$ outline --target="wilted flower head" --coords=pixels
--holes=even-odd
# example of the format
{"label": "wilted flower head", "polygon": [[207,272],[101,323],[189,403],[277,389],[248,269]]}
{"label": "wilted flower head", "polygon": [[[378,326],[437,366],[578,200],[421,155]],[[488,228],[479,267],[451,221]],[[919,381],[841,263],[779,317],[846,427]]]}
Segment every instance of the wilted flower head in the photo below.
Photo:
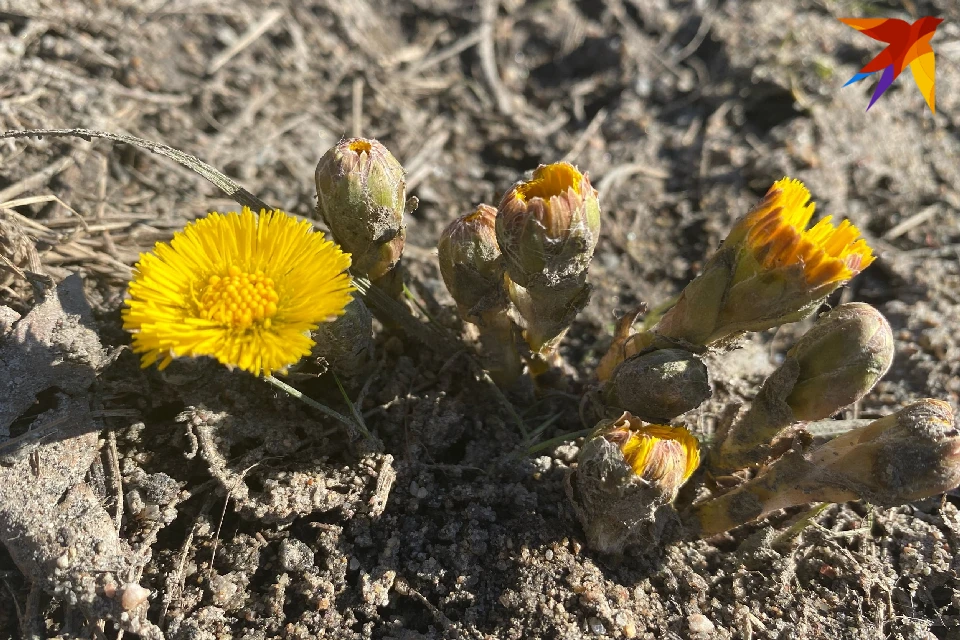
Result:
{"label": "wilted flower head", "polygon": [[444,283],[456,302],[464,319],[475,322],[477,317],[483,310],[477,306],[485,306],[483,302],[493,303],[495,299],[503,297],[503,279],[501,270],[500,253],[495,233],[496,209],[482,203],[476,210],[453,221],[443,232],[438,242],[438,261]]}
{"label": "wilted flower head", "polygon": [[569,163],[561,162],[541,166],[534,172],[531,180],[518,183],[504,195],[498,210],[496,226],[497,237],[511,280],[525,287],[542,279],[546,282],[578,275],[586,270],[598,240],[600,221],[600,211],[596,193],[586,176]]}
{"label": "wilted flower head", "polygon": [[800,181],[784,178],[773,185],[762,201],[735,226],[718,251],[707,263],[702,274],[686,287],[676,305],[665,314],[656,329],[661,335],[700,344],[710,344],[741,331],[758,331],[801,319],[814,311],[829,294],[872,263],[874,256],[857,228],[846,220],[835,228],[828,216],[809,229],[805,229],[815,209],[809,193]]}
{"label": "wilted flower head", "polygon": [[402,254],[405,236],[403,217],[406,206],[405,172],[402,166],[384,145],[374,139],[352,138],[343,140],[326,152],[317,165],[315,176],[318,199],[318,212],[330,229],[334,239],[353,255],[353,271],[375,281],[394,269]]}
{"label": "wilted flower head", "polygon": [[157,243],[153,253],[141,254],[128,289],[130,297],[122,314],[124,328],[133,333],[133,350],[141,355],[144,368],[159,360],[161,370],[176,356],[212,356],[225,365],[267,375],[293,364],[310,352],[313,342],[308,333],[322,322],[342,314],[353,290],[346,272],[351,258],[309,224],[280,211],[262,211],[258,216],[245,206],[242,213],[213,213],[184,227],[169,243]]}

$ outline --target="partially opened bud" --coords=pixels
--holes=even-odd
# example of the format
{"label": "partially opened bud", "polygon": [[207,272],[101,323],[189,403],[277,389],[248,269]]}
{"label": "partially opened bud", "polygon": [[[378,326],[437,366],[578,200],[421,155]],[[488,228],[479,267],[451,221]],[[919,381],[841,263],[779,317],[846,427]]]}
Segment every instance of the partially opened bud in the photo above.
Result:
{"label": "partially opened bud", "polygon": [[324,154],[317,166],[315,175],[318,198],[318,211],[338,243],[353,256],[352,270],[355,274],[369,277],[373,281],[383,278],[396,266],[402,254],[405,235],[403,217],[406,205],[404,168],[380,142],[373,139],[352,138],[343,140]]}
{"label": "partially opened bud", "polygon": [[697,407],[711,395],[707,368],[696,355],[681,349],[659,349],[627,358],[614,371],[611,378],[604,386],[603,396],[606,403],[610,406],[628,411],[644,420],[659,422],[666,422]]}
{"label": "partially opened bud", "polygon": [[463,318],[474,323],[484,309],[505,299],[500,254],[495,231],[496,209],[482,203],[474,212],[465,215],[452,222],[442,233],[438,242],[438,257],[440,270],[444,283],[456,302]]}
{"label": "partially opened bud", "polygon": [[659,425],[646,425],[627,412],[618,419],[601,422],[580,451],[577,468],[567,477],[567,492],[585,532],[590,547],[604,553],[621,553],[626,546],[642,542],[656,544],[672,508],[668,506],[676,497],[678,490],[697,468],[700,459],[697,440],[684,428]]}
{"label": "partially opened bud", "polygon": [[846,433],[806,453],[794,451],[771,464],[765,472],[728,493],[697,505],[692,513],[691,523],[701,535],[710,535],[762,517],[777,510],[812,502],[841,502],[861,499],[880,506],[895,506],[949,491],[960,485],[960,437],[950,405],[941,401],[928,399],[919,401],[893,414]]}
{"label": "partially opened bud", "polygon": [[834,227],[828,215],[809,229],[805,229],[815,209],[809,193],[800,181],[784,178],[774,184],[763,200],[734,227],[718,251],[706,264],[702,273],[685,288],[676,305],[667,312],[654,329],[661,335],[703,345],[710,344],[744,331],[759,331],[799,320],[813,312],[831,292],[848,281],[873,262],[874,256],[857,228],[846,220]]}
{"label": "partially opened bud", "polygon": [[536,358],[546,358],[551,355],[570,324],[589,299],[590,288],[586,283],[586,273],[599,236],[600,214],[597,194],[586,177],[570,164],[562,162],[538,167],[530,181],[518,183],[502,198],[496,218],[496,233],[507,275],[508,295],[515,305],[524,329],[524,338]]}
{"label": "partially opened bud", "polygon": [[552,283],[556,280],[576,276],[585,271],[591,259],[599,236],[600,212],[597,194],[586,177],[570,164],[562,162],[548,165],[542,165],[534,172],[531,181],[517,183],[502,199],[497,214],[496,233],[511,279],[523,287]]}
{"label": "partially opened bud", "polygon": [[438,242],[438,255],[440,271],[445,284],[457,304],[459,313],[464,320],[477,325],[482,349],[481,355],[484,367],[499,386],[507,387],[521,374],[523,365],[518,348],[520,338],[519,330],[509,317],[509,303],[505,289],[502,262],[495,231],[496,209],[482,203],[476,210],[455,220],[444,230]]}
{"label": "partially opened bud", "polygon": [[768,456],[771,442],[790,425],[803,421],[817,420],[831,416],[866,395],[890,367],[894,353],[892,332],[885,318],[875,308],[863,303],[847,303],[819,317],[814,325],[787,353],[784,361],[776,371],[767,378],[746,414],[732,426],[716,453],[711,458],[711,466],[718,471],[728,471],[762,463]]}

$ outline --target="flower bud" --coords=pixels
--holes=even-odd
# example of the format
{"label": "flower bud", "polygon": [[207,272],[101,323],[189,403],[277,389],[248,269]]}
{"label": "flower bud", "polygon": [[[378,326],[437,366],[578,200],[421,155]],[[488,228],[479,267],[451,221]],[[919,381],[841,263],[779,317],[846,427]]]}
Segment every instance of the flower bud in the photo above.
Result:
{"label": "flower bud", "polygon": [[681,349],[659,349],[630,357],[620,364],[604,387],[603,396],[609,406],[628,411],[644,420],[656,422],[666,422],[697,407],[711,395],[707,368],[697,356]]}
{"label": "flower bud", "polygon": [[583,447],[578,458],[578,467],[567,476],[566,490],[585,532],[590,547],[603,553],[620,554],[628,545],[640,542],[654,544],[658,541],[672,509],[669,505],[676,497],[678,490],[697,468],[700,459],[697,440],[684,428],[659,425],[645,425],[626,411],[620,418],[601,422]]}
{"label": "flower bud", "polygon": [[874,256],[857,228],[845,220],[835,227],[828,216],[806,230],[815,207],[806,188],[799,181],[785,178],[774,184],[762,201],[736,224],[716,254],[707,262],[702,273],[685,288],[676,304],[661,319],[655,329],[660,335],[703,345],[711,344],[745,331],[759,331],[802,319],[815,311],[827,296],[872,263]]}
{"label": "flower bud", "polygon": [[885,318],[875,308],[863,303],[849,303],[837,307],[819,318],[811,329],[787,352],[784,362],[765,381],[747,413],[732,427],[711,459],[711,466],[717,471],[727,471],[763,463],[769,455],[771,442],[792,424],[802,421],[818,420],[832,415],[866,395],[890,367],[894,353],[892,332]]}
{"label": "flower bud", "polygon": [[519,330],[509,317],[509,302],[505,293],[501,256],[495,232],[496,209],[482,203],[476,210],[457,219],[444,230],[438,242],[439,267],[445,284],[457,304],[459,313],[464,320],[477,325],[482,348],[481,357],[484,367],[499,386],[508,388],[522,372],[523,365],[518,348]]}
{"label": "flower bud", "polygon": [[405,236],[403,217],[406,206],[404,168],[380,142],[373,139],[352,138],[343,140],[324,154],[317,166],[315,175],[318,197],[318,211],[338,243],[352,255],[354,273],[375,281],[385,276],[396,266],[402,254]]}
{"label": "flower bud", "polygon": [[888,322],[876,309],[865,303],[848,303],[840,306],[819,318],[815,325],[787,353],[787,359],[796,359],[799,369],[797,380],[786,400],[796,420],[815,420],[826,418],[863,397],[889,369],[894,355],[893,334]]}
{"label": "flower bud", "polygon": [[485,308],[505,302],[500,254],[495,231],[496,209],[482,203],[474,212],[465,215],[452,222],[443,232],[438,242],[438,255],[440,271],[445,284],[458,306],[461,315],[465,320],[476,323],[479,316]]}
{"label": "flower bud", "polygon": [[538,167],[529,181],[518,183],[502,198],[496,218],[496,234],[507,276],[508,295],[515,306],[524,330],[524,338],[536,358],[544,359],[550,356],[575,317],[588,301],[591,288],[586,283],[586,272],[599,236],[600,214],[597,194],[586,177],[570,164],[562,162]]}
{"label": "flower bud", "polygon": [[496,219],[496,234],[510,277],[516,284],[525,287],[547,284],[577,276],[586,271],[599,236],[600,212],[597,194],[586,177],[570,164],[562,162],[538,167],[530,181],[517,183],[502,199]]}
{"label": "flower bud", "polygon": [[366,376],[372,368],[375,348],[373,337],[372,315],[361,298],[355,298],[344,308],[344,313],[333,321],[322,324],[310,334],[316,343],[311,350],[311,357],[315,359],[322,357],[334,373],[350,382],[355,381]]}
{"label": "flower bud", "polygon": [[950,406],[942,401],[928,399],[917,402],[891,415],[850,431],[807,452],[793,451],[774,462],[760,475],[728,493],[697,505],[692,512],[691,525],[701,535],[711,535],[762,517],[778,510],[811,502],[842,502],[861,499],[880,506],[894,506],[929,497],[956,488],[960,483],[960,435]]}

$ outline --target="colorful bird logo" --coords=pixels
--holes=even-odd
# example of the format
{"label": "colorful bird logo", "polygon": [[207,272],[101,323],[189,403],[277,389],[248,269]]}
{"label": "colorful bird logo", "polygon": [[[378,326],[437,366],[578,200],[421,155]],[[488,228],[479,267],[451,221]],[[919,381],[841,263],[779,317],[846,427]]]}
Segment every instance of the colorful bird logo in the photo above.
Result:
{"label": "colorful bird logo", "polygon": [[860,81],[878,71],[882,71],[882,75],[868,106],[867,111],[878,100],[908,64],[916,83],[931,110],[935,114],[935,57],[930,41],[943,18],[922,17],[911,24],[899,19],[873,18],[841,18],[840,21],[877,40],[889,45],[851,78],[844,86]]}

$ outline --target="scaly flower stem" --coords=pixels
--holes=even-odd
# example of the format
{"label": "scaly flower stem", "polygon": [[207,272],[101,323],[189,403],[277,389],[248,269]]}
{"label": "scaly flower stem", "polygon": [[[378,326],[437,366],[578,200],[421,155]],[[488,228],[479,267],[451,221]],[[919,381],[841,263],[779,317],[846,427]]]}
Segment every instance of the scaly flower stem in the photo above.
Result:
{"label": "scaly flower stem", "polygon": [[291,386],[279,380],[272,376],[264,376],[263,380],[268,383],[307,405],[340,422],[347,427],[350,432],[352,437],[357,436],[367,439],[371,438],[371,435],[364,424],[341,414],[330,408],[310,398]]}

